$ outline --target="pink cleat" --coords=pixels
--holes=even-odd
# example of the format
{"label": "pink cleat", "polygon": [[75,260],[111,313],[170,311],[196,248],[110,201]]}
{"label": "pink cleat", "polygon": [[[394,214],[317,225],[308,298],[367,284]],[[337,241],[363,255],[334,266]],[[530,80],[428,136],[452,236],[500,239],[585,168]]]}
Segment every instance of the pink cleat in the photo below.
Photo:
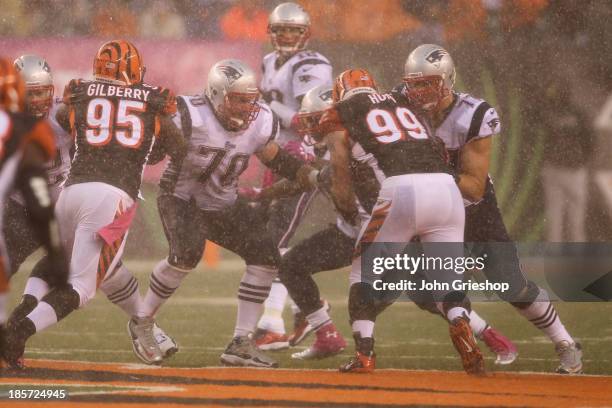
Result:
{"label": "pink cleat", "polygon": [[506,337],[503,334],[492,327],[487,327],[478,338],[485,343],[489,350],[497,355],[495,362],[495,364],[504,365],[512,364],[518,356],[518,352],[514,344]]}
{"label": "pink cleat", "polygon": [[316,339],[313,345],[304,351],[292,354],[292,358],[304,360],[321,359],[335,355],[343,351],[346,346],[346,342],[340,333],[332,322],[329,322],[317,330],[316,335]]}

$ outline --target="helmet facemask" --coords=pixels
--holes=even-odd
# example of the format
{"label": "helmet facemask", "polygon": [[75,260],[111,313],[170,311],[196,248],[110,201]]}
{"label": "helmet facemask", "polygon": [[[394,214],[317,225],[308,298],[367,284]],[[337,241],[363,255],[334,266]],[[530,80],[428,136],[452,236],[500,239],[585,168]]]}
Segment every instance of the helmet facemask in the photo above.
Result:
{"label": "helmet facemask", "polygon": [[405,94],[414,106],[423,111],[428,112],[433,112],[437,110],[441,103],[444,97],[448,95],[450,91],[444,88],[444,81],[442,77],[438,75],[431,75],[427,76],[409,76],[403,79],[406,86],[406,90]]}
{"label": "helmet facemask", "polygon": [[261,108],[257,102],[259,99],[259,91],[245,93],[230,92],[225,95],[224,99],[224,103],[219,106],[218,113],[227,129],[235,131],[248,129],[249,124],[255,121]]}
{"label": "helmet facemask", "polygon": [[53,101],[54,89],[54,85],[41,85],[37,86],[26,86],[26,112],[31,115],[38,117],[45,117],[49,114]]}
{"label": "helmet facemask", "polygon": [[293,55],[306,47],[310,34],[309,26],[293,24],[275,24],[268,26],[268,33],[270,36],[272,44],[275,50],[283,56],[288,57]]}
{"label": "helmet facemask", "polygon": [[323,115],[323,110],[318,112],[304,113],[298,113],[298,125],[297,132],[303,139],[305,145],[312,146],[322,141],[324,135],[322,134],[321,129],[319,125],[320,120]]}

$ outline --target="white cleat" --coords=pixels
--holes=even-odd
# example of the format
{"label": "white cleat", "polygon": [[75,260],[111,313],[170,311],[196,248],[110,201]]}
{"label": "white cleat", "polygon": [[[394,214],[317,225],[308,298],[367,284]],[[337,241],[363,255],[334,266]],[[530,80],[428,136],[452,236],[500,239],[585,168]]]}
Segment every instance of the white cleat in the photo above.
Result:
{"label": "white cleat", "polygon": [[274,368],[278,367],[278,363],[257,348],[253,340],[248,336],[235,336],[220,357],[221,363],[228,366],[263,367],[264,368]]}
{"label": "white cleat", "polygon": [[164,360],[168,359],[179,351],[178,345],[174,339],[169,336],[154,322],[153,329],[153,334],[156,342],[160,349],[162,356]]}
{"label": "white cleat", "polygon": [[131,338],[134,352],[139,359],[146,364],[160,365],[162,363],[163,357],[162,353],[153,333],[154,322],[154,318],[138,318],[134,317],[128,322],[127,329]]}
{"label": "white cleat", "polygon": [[560,374],[583,374],[582,351],[580,343],[570,343],[567,341],[561,341],[555,345],[555,349],[560,359],[560,365],[555,371]]}

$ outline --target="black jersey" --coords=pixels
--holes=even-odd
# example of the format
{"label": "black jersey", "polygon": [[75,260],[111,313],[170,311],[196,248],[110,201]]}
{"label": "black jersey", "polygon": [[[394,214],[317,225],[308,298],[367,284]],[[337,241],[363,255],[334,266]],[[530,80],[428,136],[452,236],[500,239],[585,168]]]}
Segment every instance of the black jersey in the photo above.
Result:
{"label": "black jersey", "polygon": [[399,104],[391,94],[380,94],[372,92],[365,92],[354,95],[348,99],[337,103],[333,108],[326,112],[322,120],[322,125],[328,129],[344,129],[352,142],[361,146],[365,152],[373,155],[380,169],[386,177],[415,173],[451,173],[444,146],[432,136],[427,126],[408,108]]}
{"label": "black jersey", "polygon": [[143,84],[128,86],[115,85],[97,81],[72,80],[67,86],[64,95],[64,102],[71,107],[71,127],[75,141],[76,150],[66,185],[88,182],[102,182],[118,187],[135,199],[141,184],[143,170],[159,129],[159,115],[176,113],[176,103],[174,95],[168,90]]}

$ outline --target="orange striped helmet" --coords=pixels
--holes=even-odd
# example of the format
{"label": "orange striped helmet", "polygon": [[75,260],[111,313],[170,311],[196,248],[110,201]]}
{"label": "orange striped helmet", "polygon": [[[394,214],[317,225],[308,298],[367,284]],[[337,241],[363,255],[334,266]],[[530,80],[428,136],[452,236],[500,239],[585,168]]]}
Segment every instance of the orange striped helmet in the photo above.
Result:
{"label": "orange striped helmet", "polygon": [[3,57],[0,57],[0,107],[10,112],[20,112],[24,110],[25,106],[25,83],[11,61]]}
{"label": "orange striped helmet", "polygon": [[338,102],[353,94],[352,90],[359,88],[371,89],[372,90],[377,91],[377,87],[375,82],[370,73],[364,69],[349,69],[337,76],[335,80],[332,94],[333,102]]}
{"label": "orange striped helmet", "polygon": [[97,79],[121,85],[131,85],[141,83],[144,77],[145,69],[142,63],[142,59],[138,51],[134,45],[125,40],[112,40],[102,45],[95,56],[93,65],[94,77]]}

